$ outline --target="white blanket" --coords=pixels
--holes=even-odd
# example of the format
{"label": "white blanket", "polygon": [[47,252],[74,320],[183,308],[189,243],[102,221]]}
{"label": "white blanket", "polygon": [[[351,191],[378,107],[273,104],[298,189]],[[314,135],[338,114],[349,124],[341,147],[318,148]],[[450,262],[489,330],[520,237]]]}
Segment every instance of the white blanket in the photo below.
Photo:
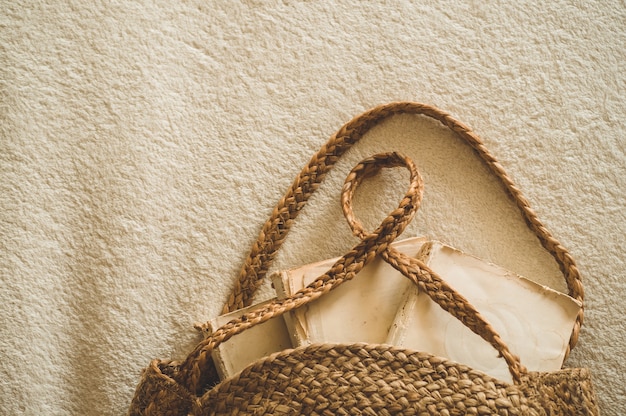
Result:
{"label": "white blanket", "polygon": [[[200,338],[192,325],[218,315],[247,252],[272,208],[304,164],[338,127],[355,115],[378,104],[400,99],[436,104],[475,129],[524,192],[542,220],[577,260],[586,286],[586,320],[579,341],[566,365],[591,368],[602,413],[616,416],[626,411],[624,236],[626,232],[625,180],[626,9],[620,0],[483,2],[237,1],[104,1],[4,1],[0,18],[0,118],[0,349],[0,408],[4,414],[59,414],[112,415],[126,412],[141,371],[152,358],[182,358]],[[339,191],[345,175],[358,160],[380,150],[399,150],[414,158],[426,180],[425,202],[404,236],[428,235],[557,289],[565,290],[557,268],[529,231],[514,207],[472,152],[440,125],[420,117],[401,116],[376,128],[338,164],[298,219],[274,266],[282,268],[340,255],[355,242],[339,208]],[[371,230],[398,201],[408,183],[403,172],[389,172],[363,186],[355,210]]]}

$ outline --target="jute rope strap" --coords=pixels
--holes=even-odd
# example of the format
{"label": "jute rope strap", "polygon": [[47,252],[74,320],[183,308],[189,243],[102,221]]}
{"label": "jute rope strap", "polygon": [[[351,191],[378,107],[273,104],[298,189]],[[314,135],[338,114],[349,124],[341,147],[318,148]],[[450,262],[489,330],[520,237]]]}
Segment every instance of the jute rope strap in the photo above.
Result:
{"label": "jute rope strap", "polygon": [[[414,181],[421,182],[411,169],[411,162],[395,153],[376,156],[359,164],[348,177],[342,196],[344,212],[355,233],[362,241],[307,288],[286,299],[274,302],[227,324],[200,343],[181,365],[176,380],[193,392],[200,393],[202,388],[201,377],[210,360],[210,353],[216,346],[243,330],[305,304],[318,298],[343,282],[354,277],[365,264],[378,255],[412,280],[437,303],[494,346],[506,361],[515,382],[525,371],[518,359],[510,353],[493,329],[464,298],[448,287],[442,279],[417,260],[408,258],[387,246],[404,229],[416,211],[421,197],[421,185],[413,185]],[[452,130],[472,147],[489,168],[500,180],[519,208],[529,227],[535,232],[542,244],[553,256],[563,272],[571,296],[582,301],[583,291],[578,270],[570,254],[546,229],[502,167],[486,149],[479,138],[467,127],[444,112],[431,106],[410,102],[398,102],[377,107],[358,116],[342,127],[320,150],[298,176],[286,194],[280,201],[263,227],[241,271],[233,292],[224,308],[225,313],[248,305],[297,215],[325,175],[347,149],[355,143],[373,126],[396,114],[420,114],[436,119]],[[352,214],[350,201],[354,189],[360,180],[384,166],[403,166],[408,167],[412,175],[412,185],[397,209],[392,212],[374,232],[366,234]],[[570,339],[569,348],[575,347],[583,316],[581,309]]]}

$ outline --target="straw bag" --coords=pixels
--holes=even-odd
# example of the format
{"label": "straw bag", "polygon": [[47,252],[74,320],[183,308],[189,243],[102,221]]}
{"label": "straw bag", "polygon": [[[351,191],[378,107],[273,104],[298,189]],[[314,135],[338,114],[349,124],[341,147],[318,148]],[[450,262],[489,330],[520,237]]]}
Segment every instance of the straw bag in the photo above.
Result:
{"label": "straw bag", "polygon": [[[256,415],[267,414],[290,415],[308,414],[325,415],[405,415],[432,414],[455,415],[473,414],[524,415],[598,415],[589,370],[570,368],[548,373],[528,372],[477,310],[420,261],[406,256],[389,246],[412,219],[420,204],[423,186],[419,173],[411,160],[397,153],[377,154],[361,162],[348,175],[341,196],[343,211],[354,233],[361,241],[309,286],[290,297],[275,301],[226,324],[201,341],[183,362],[153,360],[144,371],[130,408],[129,415]],[[256,361],[234,376],[219,382],[210,353],[218,345],[246,329],[317,299],[344,282],[355,277],[362,267],[378,255],[413,282],[435,302],[494,347],[507,364],[514,384],[503,382],[463,365],[427,353],[407,350],[388,345],[368,344],[319,344],[287,350]],[[545,228],[499,164],[470,129],[440,110],[420,103],[400,102],[377,107],[353,119],[332,136],[301,172],[266,222],[243,267],[233,292],[224,308],[224,313],[236,310],[248,305],[298,213],[338,158],[373,126],[392,115],[404,113],[419,114],[434,118],[452,130],[471,146],[502,183],[521,211],[528,225],[560,265],[572,297],[582,301],[583,291],[578,270],[572,257]],[[367,233],[353,214],[351,201],[354,191],[361,181],[381,168],[404,167],[410,171],[410,187],[397,208],[388,215],[374,232]],[[583,318],[581,309],[571,337],[568,350],[575,345]]]}

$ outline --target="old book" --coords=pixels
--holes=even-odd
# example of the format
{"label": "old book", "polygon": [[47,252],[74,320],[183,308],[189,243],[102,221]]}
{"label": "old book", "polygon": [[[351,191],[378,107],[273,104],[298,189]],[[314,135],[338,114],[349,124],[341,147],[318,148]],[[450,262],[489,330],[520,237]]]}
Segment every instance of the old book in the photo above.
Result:
{"label": "old book", "polygon": [[[321,298],[296,310],[289,312],[284,316],[294,346],[315,343],[345,343],[354,342],[383,343],[387,338],[389,330],[398,309],[412,283],[405,277],[378,257],[361,270],[353,280],[346,282]],[[325,272],[335,263],[337,258],[319,262],[273,274],[272,281],[279,298],[291,295],[308,285]],[[412,238],[392,244],[394,248],[410,256],[416,256],[422,245],[426,242],[426,238]]]}
{"label": "old book", "polygon": [[[422,247],[420,256],[427,265],[451,286],[465,297],[493,326],[512,351],[520,357],[522,364],[532,371],[553,371],[561,368],[565,352],[581,303],[566,295],[501,268],[438,242],[429,242]],[[470,366],[505,381],[512,381],[505,363],[490,345],[437,305],[425,294],[412,287],[398,312],[387,339],[387,343],[415,350],[426,351]]]}
{"label": "old book", "polygon": [[[257,359],[267,356],[275,352],[293,347],[284,320],[280,317],[276,317],[249,329],[220,344],[212,353],[218,374],[222,380],[235,374]],[[212,329],[217,329],[232,320],[240,317],[247,312],[268,304],[271,300],[265,302],[222,315],[209,322]]]}

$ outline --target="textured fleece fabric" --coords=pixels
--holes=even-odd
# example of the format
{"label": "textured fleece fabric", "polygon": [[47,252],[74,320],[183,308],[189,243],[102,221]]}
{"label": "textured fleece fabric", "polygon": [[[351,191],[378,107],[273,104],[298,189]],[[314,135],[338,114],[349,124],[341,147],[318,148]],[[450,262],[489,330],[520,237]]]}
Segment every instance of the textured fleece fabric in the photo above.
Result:
{"label": "textured fleece fabric", "polygon": [[[524,192],[541,219],[577,260],[586,286],[586,319],[579,343],[565,365],[591,368],[601,410],[607,416],[626,412],[625,277],[624,255],[626,171],[625,140],[626,8],[621,0],[556,1],[319,1],[4,1],[0,15],[0,279],[0,408],[4,414],[117,415],[126,412],[141,371],[152,358],[182,358],[200,338],[192,325],[218,315],[250,246],[273,207],[306,161],[348,119],[375,105],[397,100],[425,101],[446,110],[473,128]],[[419,117],[401,115],[376,128],[342,159],[304,210],[278,256],[275,270],[340,255],[355,243],[339,207],[339,194],[345,175],[358,160],[380,150],[398,150],[415,159],[427,183],[423,205],[404,237],[427,235],[560,290],[566,289],[556,265],[541,247],[503,191],[469,149],[438,124]],[[367,227],[373,229],[404,193],[407,182],[404,171],[389,171],[362,185],[354,208]],[[265,284],[259,300],[272,293]]]}

